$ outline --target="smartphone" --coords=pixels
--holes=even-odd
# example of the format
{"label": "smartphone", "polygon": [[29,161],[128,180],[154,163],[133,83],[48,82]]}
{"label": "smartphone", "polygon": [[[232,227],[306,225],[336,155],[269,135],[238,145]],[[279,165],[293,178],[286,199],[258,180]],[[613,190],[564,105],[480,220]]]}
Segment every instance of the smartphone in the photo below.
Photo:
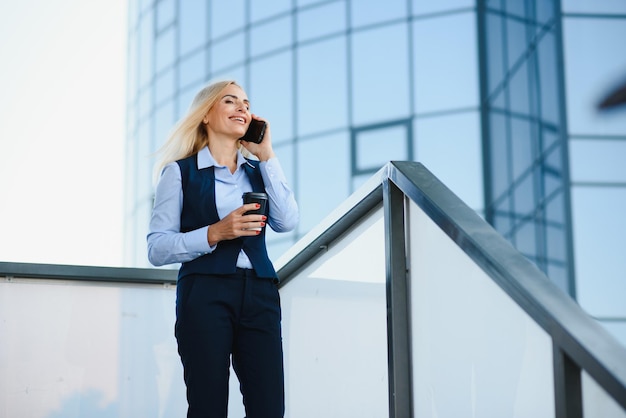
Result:
{"label": "smartphone", "polygon": [[248,142],[259,143],[262,141],[265,133],[266,126],[266,122],[254,119],[252,119],[248,129],[245,135],[240,139]]}

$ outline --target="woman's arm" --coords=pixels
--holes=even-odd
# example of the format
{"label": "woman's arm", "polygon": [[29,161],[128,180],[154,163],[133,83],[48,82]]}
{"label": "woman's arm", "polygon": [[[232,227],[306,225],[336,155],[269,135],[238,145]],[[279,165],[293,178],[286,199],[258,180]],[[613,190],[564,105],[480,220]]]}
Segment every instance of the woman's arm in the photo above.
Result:
{"label": "woman's arm", "polygon": [[150,230],[147,236],[149,262],[156,266],[161,266],[167,264],[186,262],[213,251],[215,247],[210,247],[207,240],[208,226],[184,233],[180,233],[180,220],[182,208],[182,186],[180,168],[176,162],[169,164],[164,168],[155,192],[155,198],[150,225]]}
{"label": "woman's arm", "polygon": [[297,225],[299,221],[299,210],[293,192],[289,187],[278,159],[274,157],[260,163],[260,167],[261,173],[269,200],[269,212],[268,223],[272,229],[278,232],[287,232],[293,230]]}

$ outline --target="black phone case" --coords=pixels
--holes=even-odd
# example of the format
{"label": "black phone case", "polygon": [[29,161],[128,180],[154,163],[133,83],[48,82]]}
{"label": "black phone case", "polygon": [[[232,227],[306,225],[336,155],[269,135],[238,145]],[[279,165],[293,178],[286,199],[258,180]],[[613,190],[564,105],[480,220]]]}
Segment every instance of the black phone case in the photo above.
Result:
{"label": "black phone case", "polygon": [[266,127],[266,123],[265,122],[252,119],[248,129],[245,135],[240,139],[248,142],[259,143],[263,140],[264,135]]}

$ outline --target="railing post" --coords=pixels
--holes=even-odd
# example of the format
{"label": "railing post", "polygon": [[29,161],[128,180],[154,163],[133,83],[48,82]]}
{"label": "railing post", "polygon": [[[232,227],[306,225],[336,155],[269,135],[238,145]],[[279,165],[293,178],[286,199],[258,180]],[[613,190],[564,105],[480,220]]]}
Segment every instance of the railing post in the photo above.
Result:
{"label": "railing post", "polygon": [[581,370],[558,345],[553,342],[553,358],[555,397],[555,418],[583,418],[582,403]]}
{"label": "railing post", "polygon": [[389,406],[389,418],[412,418],[411,354],[410,347],[410,325],[409,296],[407,278],[407,273],[404,195],[397,186],[388,179],[383,180],[383,194],[385,229],[386,267],[387,326],[388,344]]}

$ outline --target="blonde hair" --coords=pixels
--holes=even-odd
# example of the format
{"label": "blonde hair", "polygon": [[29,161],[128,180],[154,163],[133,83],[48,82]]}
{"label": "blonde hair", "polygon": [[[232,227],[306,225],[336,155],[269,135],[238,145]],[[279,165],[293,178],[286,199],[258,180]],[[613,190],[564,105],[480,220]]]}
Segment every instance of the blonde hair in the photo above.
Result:
{"label": "blonde hair", "polygon": [[179,120],[172,130],[163,146],[156,153],[161,156],[155,166],[154,173],[154,180],[158,180],[162,170],[167,164],[190,156],[195,154],[208,144],[208,138],[206,129],[203,122],[204,117],[219,99],[221,93],[227,86],[232,85],[240,86],[235,81],[231,80],[225,80],[209,84],[198,92],[195,97],[185,116]]}

